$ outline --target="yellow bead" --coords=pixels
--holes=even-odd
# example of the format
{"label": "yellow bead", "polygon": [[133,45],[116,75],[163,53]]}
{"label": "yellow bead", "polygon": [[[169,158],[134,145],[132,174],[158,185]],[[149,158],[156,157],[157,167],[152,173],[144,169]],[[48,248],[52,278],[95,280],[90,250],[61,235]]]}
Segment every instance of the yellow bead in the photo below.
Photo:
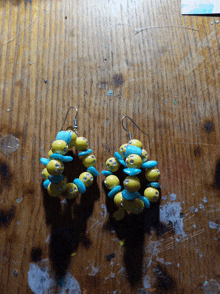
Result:
{"label": "yellow bead", "polygon": [[116,194],[114,198],[114,202],[119,208],[121,206],[123,198],[122,195],[122,193],[120,192]]}
{"label": "yellow bead", "polygon": [[51,149],[48,153],[48,157],[50,160],[50,158],[53,153]]}
{"label": "yellow bead", "polygon": [[132,202],[134,201],[130,200],[123,199],[122,204],[123,209],[126,210],[131,211],[132,207]]}
{"label": "yellow bead", "polygon": [[42,172],[42,176],[43,180],[47,180],[49,175],[48,170],[47,172],[47,168],[44,168]]}
{"label": "yellow bead", "polygon": [[140,141],[136,139],[133,139],[129,141],[128,145],[130,145],[138,147],[142,149],[143,145]]}
{"label": "yellow bead", "polygon": [[119,169],[120,165],[118,161],[117,161],[115,157],[113,157],[109,158],[106,162],[106,166],[107,170],[112,171],[110,172],[115,172]]}
{"label": "yellow bead", "polygon": [[50,160],[50,161],[47,165],[47,170],[50,175],[59,175],[63,172],[64,168],[64,166],[62,162],[58,160]]}
{"label": "yellow bead", "polygon": [[119,150],[119,154],[124,158],[125,158],[125,154],[126,148],[128,145],[129,144],[124,144],[120,146]]}
{"label": "yellow bead", "polygon": [[87,168],[91,166],[95,166],[97,160],[96,159],[94,155],[93,154],[89,154],[89,155],[84,156],[82,160],[83,165]]}
{"label": "yellow bead", "polygon": [[118,211],[116,211],[113,215],[113,216],[116,220],[117,221],[121,220],[124,216],[125,215],[125,211],[123,209],[119,208]]}
{"label": "yellow bead", "polygon": [[147,180],[151,182],[158,181],[160,177],[160,171],[157,169],[154,168],[150,169],[146,170],[146,171],[145,175]]}
{"label": "yellow bead", "polygon": [[146,188],[144,192],[144,196],[151,202],[156,202],[159,198],[159,191],[156,189],[152,187],[147,187],[149,188]]}
{"label": "yellow bead", "polygon": [[142,153],[140,157],[141,157],[143,163],[147,161],[148,159],[148,155],[146,150],[142,149]]}
{"label": "yellow bead", "polygon": [[126,177],[123,183],[126,190],[128,190],[128,191],[133,193],[134,192],[138,191],[139,190],[141,185],[140,182],[139,178],[137,177],[131,176],[127,176],[129,177]]}
{"label": "yellow bead", "polygon": [[127,167],[130,168],[141,168],[142,164],[142,160],[141,157],[136,154],[132,154],[128,156],[125,161]]}
{"label": "yellow bead", "polygon": [[70,144],[69,144],[68,148],[72,148],[75,144],[77,136],[75,132],[70,130],[69,132],[70,132],[72,137],[71,140]]}
{"label": "yellow bead", "polygon": [[88,187],[92,185],[94,179],[93,178],[92,174],[91,174],[88,172],[84,172],[80,174],[79,179],[83,182],[86,187]]}
{"label": "yellow bead", "polygon": [[78,187],[73,183],[67,183],[66,186],[66,191],[68,195],[68,199],[74,199],[78,194]]}
{"label": "yellow bead", "polygon": [[52,191],[54,189],[57,189],[61,194],[66,188],[66,184],[64,180],[63,180],[58,183],[51,183],[51,187]]}
{"label": "yellow bead", "polygon": [[138,198],[134,200],[133,200],[130,206],[131,211],[130,209],[130,211],[133,213],[138,214],[142,212],[144,208],[144,202]]}
{"label": "yellow bead", "polygon": [[88,145],[88,140],[86,138],[82,137],[77,137],[75,141],[75,146],[77,150],[84,151],[87,149]]}
{"label": "yellow bead", "polygon": [[117,186],[118,186],[120,182],[118,177],[114,175],[109,175],[109,177],[108,175],[104,181],[105,186],[109,189],[111,190]]}
{"label": "yellow bead", "polygon": [[52,186],[51,187],[52,183],[50,183],[47,188],[47,191],[50,196],[55,197],[56,197],[61,195],[61,191],[60,193],[59,190]]}
{"label": "yellow bead", "polygon": [[68,147],[67,143],[65,141],[61,140],[57,140],[53,142],[52,145],[52,152],[55,153],[59,154],[64,155],[67,153]]}

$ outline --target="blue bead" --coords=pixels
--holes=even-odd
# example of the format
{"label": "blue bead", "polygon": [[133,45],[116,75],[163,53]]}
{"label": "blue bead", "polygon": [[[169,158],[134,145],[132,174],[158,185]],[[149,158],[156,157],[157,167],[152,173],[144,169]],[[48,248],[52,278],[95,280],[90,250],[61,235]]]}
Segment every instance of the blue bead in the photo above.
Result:
{"label": "blue bead", "polygon": [[48,178],[50,181],[50,182],[54,183],[58,183],[62,181],[64,178],[64,176],[62,175],[55,176],[51,175],[49,175]]}
{"label": "blue bead", "polygon": [[72,137],[71,133],[68,131],[62,131],[58,132],[58,133],[56,137],[56,140],[62,140],[66,142],[68,144],[70,144]]}
{"label": "blue bead", "polygon": [[144,203],[145,208],[150,208],[150,203],[148,199],[146,197],[142,196],[140,197],[139,197]]}
{"label": "blue bead", "polygon": [[157,182],[152,182],[147,186],[151,187],[158,188],[156,189],[160,188],[160,184]]}
{"label": "blue bead", "polygon": [[142,152],[141,148],[140,148],[136,146],[128,145],[126,148],[125,155],[126,159],[129,155],[134,154],[136,154],[140,156],[141,156]]}
{"label": "blue bead", "polygon": [[120,164],[126,167],[126,165],[122,156],[117,152],[115,152],[114,155],[116,159],[117,159]]}
{"label": "blue bead", "polygon": [[40,158],[40,162],[46,166],[47,166],[47,165],[50,161],[50,159],[42,158]]}
{"label": "blue bead", "polygon": [[75,179],[74,179],[73,183],[78,187],[78,191],[81,193],[85,193],[86,192],[86,188],[83,182],[78,178],[77,178]]}
{"label": "blue bead", "polygon": [[140,197],[141,196],[139,192],[136,192],[132,193],[128,191],[125,189],[122,191],[122,197],[127,200],[132,200]]}
{"label": "blue bead", "polygon": [[101,174],[96,170],[96,168],[92,166],[90,167],[88,167],[86,171],[90,173],[95,177]]}
{"label": "blue bead", "polygon": [[78,154],[78,156],[84,156],[88,155],[92,153],[92,149],[88,149],[85,151],[83,151]]}
{"label": "blue bead", "polygon": [[104,170],[101,172],[104,176],[108,177],[106,176],[112,175],[114,174],[110,171]]}
{"label": "blue bead", "polygon": [[108,194],[108,197],[113,198],[117,193],[121,191],[121,186],[119,185],[117,186],[111,190]]}
{"label": "blue bead", "polygon": [[48,179],[43,182],[43,186],[46,190],[47,189],[48,185],[49,187],[50,181],[49,179]]}
{"label": "blue bead", "polygon": [[141,173],[141,169],[131,168],[125,168],[127,169],[123,169],[124,173],[125,173],[130,176],[134,176],[140,174]]}
{"label": "blue bead", "polygon": [[157,161],[146,161],[148,162],[144,162],[142,165],[143,170],[144,169],[153,168],[156,166],[157,166]]}
{"label": "blue bead", "polygon": [[55,154],[55,153],[51,155],[51,159],[55,159],[59,160],[63,162],[69,162],[73,160],[74,159],[70,156],[66,156],[59,154]]}

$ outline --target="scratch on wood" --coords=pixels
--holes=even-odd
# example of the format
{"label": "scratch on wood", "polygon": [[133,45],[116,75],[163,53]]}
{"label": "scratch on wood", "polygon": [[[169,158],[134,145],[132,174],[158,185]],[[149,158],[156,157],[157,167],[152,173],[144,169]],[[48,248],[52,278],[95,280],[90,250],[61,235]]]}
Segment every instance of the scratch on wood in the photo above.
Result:
{"label": "scratch on wood", "polygon": [[158,28],[162,28],[175,27],[188,29],[192,30],[199,31],[199,29],[190,27],[183,26],[173,25],[169,25],[165,26],[156,26],[152,27],[140,28],[136,29],[136,31],[135,35],[145,30]]}

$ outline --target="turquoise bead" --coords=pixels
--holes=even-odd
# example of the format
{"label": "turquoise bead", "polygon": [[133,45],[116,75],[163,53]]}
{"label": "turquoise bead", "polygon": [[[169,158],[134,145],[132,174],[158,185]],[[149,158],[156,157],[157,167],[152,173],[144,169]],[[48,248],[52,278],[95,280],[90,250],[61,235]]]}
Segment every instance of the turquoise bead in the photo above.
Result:
{"label": "turquoise bead", "polygon": [[127,169],[123,169],[124,173],[125,173],[130,176],[134,176],[140,174],[141,173],[141,169],[139,169],[133,168],[135,169],[131,168],[125,168]]}
{"label": "turquoise bead", "polygon": [[48,185],[49,187],[50,181],[49,179],[48,179],[43,182],[43,186],[46,190],[47,189]]}
{"label": "turquoise bead", "polygon": [[150,208],[150,203],[148,199],[146,197],[142,196],[140,198],[144,203],[145,208]]}
{"label": "turquoise bead", "polygon": [[81,193],[85,193],[86,191],[86,187],[82,181],[78,178],[77,178],[75,179],[74,179],[73,183],[78,187],[78,191]]}
{"label": "turquoise bead", "polygon": [[117,159],[120,164],[126,167],[126,165],[122,156],[117,152],[115,152],[114,155],[116,159]]}
{"label": "turquoise bead", "polygon": [[78,152],[78,156],[84,156],[88,155],[92,153],[92,149],[88,149],[85,151],[83,151],[79,153]]}
{"label": "turquoise bead", "polygon": [[96,169],[95,167],[91,166],[89,167],[88,167],[86,171],[90,173],[95,177],[100,175],[100,174]]}
{"label": "turquoise bead", "polygon": [[160,184],[157,182],[152,182],[147,186],[152,187],[153,187],[157,189],[160,188]]}
{"label": "turquoise bead", "polygon": [[55,159],[59,160],[63,162],[69,162],[73,160],[74,159],[70,156],[66,156],[59,154],[53,153],[50,157],[52,158],[50,159]]}
{"label": "turquoise bead", "polygon": [[141,196],[139,192],[136,192],[132,193],[128,191],[125,189],[122,191],[122,197],[127,200],[132,200],[140,197]]}
{"label": "turquoise bead", "polygon": [[114,174],[110,171],[104,170],[101,172],[104,176],[108,177],[106,176],[112,175]]}
{"label": "turquoise bead", "polygon": [[157,161],[146,161],[148,162],[144,162],[142,165],[142,168],[144,169],[155,168],[153,167],[157,166]]}
{"label": "turquoise bead", "polygon": [[108,197],[113,198],[117,193],[121,191],[121,186],[119,185],[117,186],[111,190],[108,194]]}
{"label": "turquoise bead", "polygon": [[49,175],[48,178],[49,179],[51,183],[58,183],[63,180],[64,180],[64,176],[62,175],[55,176]]}
{"label": "turquoise bead", "polygon": [[129,155],[134,154],[141,156],[142,152],[142,149],[136,146],[130,145],[129,144],[126,148],[125,155],[126,159]]}
{"label": "turquoise bead", "polygon": [[62,140],[66,142],[68,144],[70,144],[71,140],[72,137],[70,132],[68,131],[62,131],[58,132],[58,133],[56,137],[56,140]]}
{"label": "turquoise bead", "polygon": [[46,166],[47,166],[47,165],[50,161],[50,159],[42,158],[40,158],[40,162]]}

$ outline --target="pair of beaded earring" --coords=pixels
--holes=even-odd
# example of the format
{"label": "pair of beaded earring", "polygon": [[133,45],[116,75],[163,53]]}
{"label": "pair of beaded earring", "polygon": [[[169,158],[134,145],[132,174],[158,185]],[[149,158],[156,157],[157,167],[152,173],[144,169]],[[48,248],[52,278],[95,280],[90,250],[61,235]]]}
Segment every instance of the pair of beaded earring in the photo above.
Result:
{"label": "pair of beaded earring", "polygon": [[[113,157],[109,158],[106,162],[106,170],[101,172],[106,178],[103,182],[109,190],[108,197],[114,198],[114,202],[118,208],[114,215],[117,220],[121,220],[124,216],[126,211],[138,214],[142,212],[144,208],[150,208],[150,202],[156,202],[159,198],[160,185],[158,181],[160,177],[160,172],[156,167],[158,161],[149,161],[147,151],[143,149],[143,145],[138,139],[132,139],[131,133],[126,130],[123,124],[124,117],[129,118],[140,131],[140,129],[131,118],[125,115],[122,119],[122,125],[124,129],[129,135],[129,142],[124,144],[119,148],[119,152],[115,152]],[[52,144],[52,148],[48,153],[48,158],[41,158],[40,161],[47,167],[42,170],[43,185],[50,196],[57,197],[63,194],[69,199],[74,199],[80,193],[85,193],[87,187],[91,186],[95,177],[100,173],[95,169],[96,159],[92,153],[92,149],[88,149],[88,140],[83,137],[78,137],[78,128],[76,119],[78,112],[77,108],[72,105],[68,110],[62,127],[55,140]],[[64,166],[63,162],[69,162],[74,159],[70,156],[66,155],[67,151],[75,145],[78,155],[82,160],[83,165],[88,169],[71,183],[66,184],[63,176]],[[76,108],[76,115],[73,128],[62,131],[64,125],[69,112],[71,108]],[[141,185],[139,178],[136,176],[145,170],[146,183],[145,184],[147,188],[144,191],[144,197],[138,191]],[[124,189],[122,190],[119,178],[112,173],[119,171],[120,165],[124,167],[123,171],[127,176],[123,182]]]}
{"label": "pair of beaded earring", "polygon": [[[80,193],[85,193],[87,187],[91,186],[94,180],[94,177],[98,176],[99,174],[95,167],[96,161],[97,161],[95,157],[92,153],[92,149],[88,149],[88,140],[83,137],[78,137],[78,131],[77,120],[76,120],[78,112],[77,108],[75,106],[71,106],[68,110],[62,127],[58,133],[55,140],[52,144],[52,148],[48,151],[48,158],[40,158],[40,162],[46,166],[42,172],[43,182],[43,186],[47,191],[50,196],[57,197],[62,196],[68,199],[73,199]],[[74,179],[74,181],[70,183],[65,183],[64,176],[62,174],[64,170],[64,162],[69,162],[73,160],[73,157],[65,154],[74,146],[86,169],[86,171],[80,174],[78,178]],[[70,108],[75,108],[76,114],[73,128],[69,128],[65,131],[62,130],[69,112]]]}
{"label": "pair of beaded earring", "polygon": [[[107,197],[114,198],[114,202],[119,209],[113,215],[117,220],[121,220],[124,216],[126,211],[138,214],[142,212],[144,208],[150,208],[150,202],[156,202],[159,198],[159,193],[160,185],[158,181],[160,177],[160,171],[156,168],[157,164],[157,161],[149,161],[147,151],[143,149],[143,145],[138,139],[132,139],[131,133],[126,130],[123,124],[123,121],[125,117],[129,118],[140,131],[140,129],[131,118],[125,115],[122,119],[122,125],[124,129],[129,135],[129,142],[120,146],[119,151],[114,153],[114,157],[109,158],[106,162],[106,170],[102,171],[102,174],[107,177],[104,181],[105,186],[110,190]],[[145,170],[146,188],[142,197],[138,191],[141,186],[140,179],[136,176]],[[123,171],[127,176],[123,182],[124,189],[122,189],[119,178],[112,173],[119,171],[120,165],[124,167]],[[148,135],[141,130],[146,135]]]}

